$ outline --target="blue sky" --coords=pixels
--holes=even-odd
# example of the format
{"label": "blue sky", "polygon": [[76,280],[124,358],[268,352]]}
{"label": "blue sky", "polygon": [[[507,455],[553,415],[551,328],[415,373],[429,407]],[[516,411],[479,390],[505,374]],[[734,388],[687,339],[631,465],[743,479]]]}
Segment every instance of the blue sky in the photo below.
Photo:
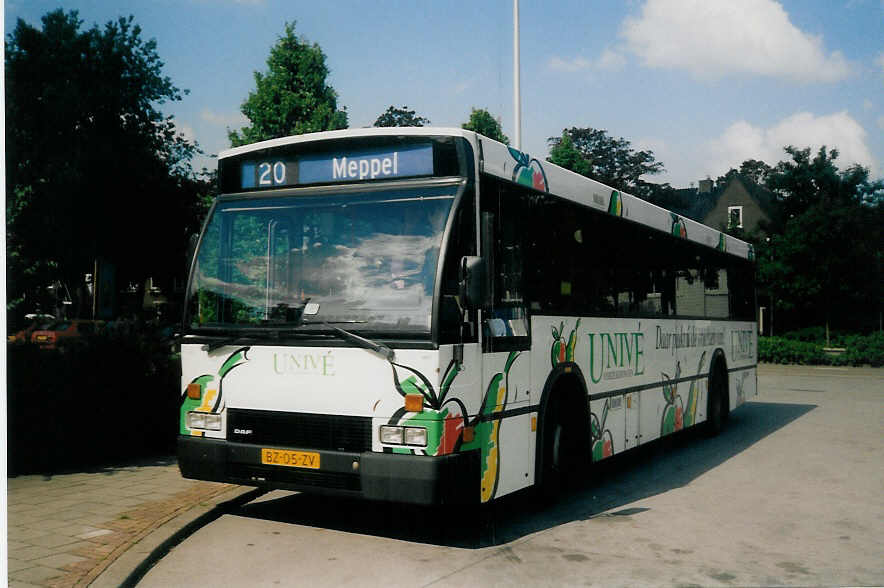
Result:
{"label": "blue sky", "polygon": [[[652,149],[667,171],[651,179],[683,187],[708,176],[715,178],[750,157],[772,164],[784,158],[783,145],[838,147],[842,168],[856,161],[872,169],[873,177],[884,177],[884,0],[599,0],[521,1],[522,149],[542,158],[548,153],[547,139],[572,126],[600,128],[631,141],[635,148]],[[266,57],[287,21],[297,21],[297,34],[323,47],[331,73],[329,80],[349,114],[350,127],[368,126],[390,105],[407,105],[439,126],[459,126],[468,119],[471,107],[484,107],[501,118],[505,134],[513,138],[512,0],[423,1],[173,0],[5,0],[5,30],[8,35],[19,17],[38,27],[41,15],[56,8],[77,9],[86,26],[133,14],[145,38],[155,38],[168,75],[179,88],[190,90],[182,101],[161,106],[163,112],[174,116],[181,129],[211,154],[227,148],[226,128],[247,124],[238,107],[254,87],[253,71],[266,69]],[[196,164],[214,167],[214,161],[202,157]]]}

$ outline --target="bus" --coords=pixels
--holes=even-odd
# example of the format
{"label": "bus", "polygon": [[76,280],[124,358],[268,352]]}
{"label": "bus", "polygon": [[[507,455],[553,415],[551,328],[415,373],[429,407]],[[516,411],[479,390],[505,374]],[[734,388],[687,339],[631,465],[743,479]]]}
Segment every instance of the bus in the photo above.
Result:
{"label": "bus", "polygon": [[199,236],[188,279],[181,348],[182,380],[178,457],[181,474],[187,478],[424,505],[481,504],[532,486],[552,494],[577,471],[665,436],[698,426],[717,433],[731,412],[757,393],[753,246],[721,232],[467,130],[423,127],[351,129],[280,138],[231,149],[219,154],[219,192]]}

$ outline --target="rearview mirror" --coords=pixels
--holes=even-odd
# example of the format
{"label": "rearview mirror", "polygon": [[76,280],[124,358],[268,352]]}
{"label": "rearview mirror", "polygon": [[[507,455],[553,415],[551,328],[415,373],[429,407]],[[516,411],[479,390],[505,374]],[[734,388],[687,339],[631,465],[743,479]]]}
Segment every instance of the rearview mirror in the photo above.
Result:
{"label": "rearview mirror", "polygon": [[487,276],[485,260],[483,258],[475,256],[464,256],[461,260],[459,276],[460,295],[463,305],[469,309],[475,309],[482,308],[487,306]]}

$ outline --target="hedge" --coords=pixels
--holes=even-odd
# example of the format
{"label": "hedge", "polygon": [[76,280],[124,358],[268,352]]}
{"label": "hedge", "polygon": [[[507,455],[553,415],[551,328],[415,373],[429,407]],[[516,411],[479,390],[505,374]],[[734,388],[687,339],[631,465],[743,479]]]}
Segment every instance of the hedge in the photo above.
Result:
{"label": "hedge", "polygon": [[878,332],[868,335],[846,334],[841,333],[830,337],[830,346],[844,348],[845,352],[839,354],[825,353],[825,334],[823,328],[809,328],[774,337],[759,337],[758,346],[758,360],[764,362],[786,364],[823,365],[870,365],[874,367],[884,366],[884,332]]}

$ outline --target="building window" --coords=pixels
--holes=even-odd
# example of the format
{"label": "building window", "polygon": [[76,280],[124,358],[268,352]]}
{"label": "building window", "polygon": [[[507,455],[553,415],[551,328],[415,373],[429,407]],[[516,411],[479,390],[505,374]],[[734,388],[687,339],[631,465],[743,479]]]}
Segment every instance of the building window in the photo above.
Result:
{"label": "building window", "polygon": [[743,206],[728,206],[728,229],[739,228],[743,228]]}

